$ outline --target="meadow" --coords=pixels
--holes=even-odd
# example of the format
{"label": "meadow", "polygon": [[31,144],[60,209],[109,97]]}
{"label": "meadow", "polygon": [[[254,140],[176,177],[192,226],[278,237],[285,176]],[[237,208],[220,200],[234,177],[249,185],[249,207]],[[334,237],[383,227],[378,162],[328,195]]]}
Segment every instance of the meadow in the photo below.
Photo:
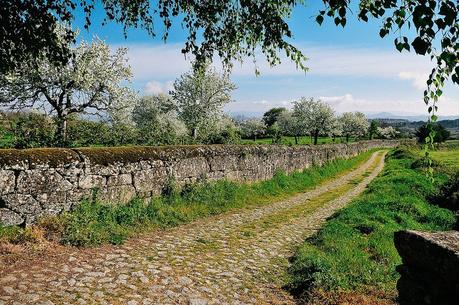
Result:
{"label": "meadow", "polygon": [[[314,236],[306,241],[298,250],[293,258],[290,270],[288,288],[306,304],[340,304],[345,300],[355,303],[357,299],[366,304],[393,304],[396,294],[396,282],[399,276],[394,268],[402,262],[393,243],[393,235],[395,231],[408,229],[432,231],[451,229],[455,221],[453,212],[430,203],[428,199],[436,196],[439,187],[449,179],[448,170],[440,168],[435,169],[435,180],[434,184],[426,175],[424,169],[412,165],[419,159],[420,150],[412,149],[395,149],[387,157],[384,171],[369,186],[366,192],[337,214]],[[433,156],[442,160],[451,160],[452,155],[457,154],[457,150],[451,147]],[[457,165],[457,158],[453,163]]]}

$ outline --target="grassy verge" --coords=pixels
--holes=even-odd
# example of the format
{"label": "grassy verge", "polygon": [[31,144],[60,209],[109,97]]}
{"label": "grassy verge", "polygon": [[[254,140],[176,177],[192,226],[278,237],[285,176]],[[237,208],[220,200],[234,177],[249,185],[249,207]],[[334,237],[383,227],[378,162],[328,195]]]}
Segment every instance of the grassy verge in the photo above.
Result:
{"label": "grassy verge", "polygon": [[[373,151],[369,151],[358,156],[347,160],[339,159],[319,167],[312,167],[301,172],[296,172],[289,175],[279,172],[272,179],[252,184],[246,184],[227,181],[209,182],[188,186],[180,191],[172,184],[167,195],[154,199],[146,204],[137,198],[125,205],[105,205],[100,202],[85,201],[72,212],[57,217],[42,219],[37,226],[47,239],[59,240],[61,243],[79,246],[89,246],[107,243],[118,244],[135,233],[154,227],[168,227],[192,221],[199,218],[241,208],[269,203],[305,190],[358,166],[369,158]],[[0,239],[16,243],[29,240],[38,234],[31,234],[30,228],[23,229],[17,228],[0,228]]]}
{"label": "grassy verge", "polygon": [[[395,294],[398,275],[394,268],[401,262],[393,243],[393,232],[403,229],[430,230],[445,230],[451,228],[455,220],[452,212],[428,203],[427,198],[436,192],[438,185],[433,185],[421,170],[413,169],[412,164],[418,158],[416,153],[412,153],[406,150],[394,150],[388,156],[384,171],[370,185],[366,192],[337,214],[313,237],[305,242],[298,250],[292,261],[288,287],[301,299],[312,304],[336,304],[344,302],[353,303],[353,295],[367,295],[372,294],[379,299],[376,303],[381,304]],[[437,171],[437,184],[443,183],[447,177]],[[359,299],[357,303],[366,301]],[[373,300],[367,304],[375,304]]]}

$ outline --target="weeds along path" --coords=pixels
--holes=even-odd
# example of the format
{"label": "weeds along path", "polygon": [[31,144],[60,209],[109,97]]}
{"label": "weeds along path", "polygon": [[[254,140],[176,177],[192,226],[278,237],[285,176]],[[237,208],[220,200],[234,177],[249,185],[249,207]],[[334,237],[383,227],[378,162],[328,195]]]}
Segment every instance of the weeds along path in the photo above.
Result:
{"label": "weeds along path", "polygon": [[289,258],[295,248],[307,237],[311,235],[336,211],[362,192],[368,184],[383,168],[386,151],[377,151],[358,168],[323,184],[310,191],[270,205],[238,211],[204,219],[164,231],[155,231],[130,240],[123,246],[108,246],[95,249],[71,251],[65,258],[46,262],[0,275],[0,304],[126,304],[130,305],[157,304],[294,304],[294,299],[282,287]]}

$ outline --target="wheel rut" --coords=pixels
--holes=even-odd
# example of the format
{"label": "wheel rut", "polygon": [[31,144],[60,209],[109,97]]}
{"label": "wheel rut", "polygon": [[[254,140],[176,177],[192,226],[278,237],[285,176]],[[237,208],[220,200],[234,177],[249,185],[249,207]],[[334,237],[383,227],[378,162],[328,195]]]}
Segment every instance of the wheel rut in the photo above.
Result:
{"label": "wheel rut", "polygon": [[307,237],[315,233],[328,218],[362,192],[366,187],[383,169],[386,151],[377,151],[369,159],[357,168],[320,185],[309,191],[275,203],[207,218],[171,229],[153,231],[130,240],[122,246],[109,246],[88,250],[73,250],[62,260],[48,261],[0,275],[0,304],[126,304],[130,305],[169,304],[293,304],[294,300],[282,287],[289,258],[296,247]]}

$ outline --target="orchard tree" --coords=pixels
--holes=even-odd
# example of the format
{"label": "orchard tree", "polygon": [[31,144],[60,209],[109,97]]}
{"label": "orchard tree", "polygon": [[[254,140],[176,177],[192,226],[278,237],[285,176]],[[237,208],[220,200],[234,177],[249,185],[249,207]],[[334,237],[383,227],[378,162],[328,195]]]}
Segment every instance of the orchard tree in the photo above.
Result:
{"label": "orchard tree", "polygon": [[140,98],[133,108],[132,114],[132,118],[138,128],[141,129],[149,128],[153,122],[155,122],[160,114],[168,113],[169,111],[173,111],[174,107],[173,102],[170,96],[165,94],[154,95],[144,96]]}
{"label": "orchard tree", "polygon": [[174,83],[174,88],[171,94],[180,119],[184,122],[191,133],[193,139],[197,139],[199,126],[203,124],[213,117],[221,115],[223,106],[231,101],[231,93],[237,87],[229,78],[227,73],[220,74],[208,65],[202,67],[196,67],[191,71],[182,75]]}
{"label": "orchard tree", "polygon": [[263,121],[259,119],[255,118],[251,118],[246,120],[241,123],[241,128],[242,132],[246,139],[247,138],[252,138],[254,142],[259,137],[265,134],[266,130],[266,127]]}
{"label": "orchard tree", "polygon": [[343,133],[343,126],[341,122],[338,118],[335,117],[333,120],[330,131],[330,134],[332,137],[334,143],[336,141],[336,137],[341,137]]}
{"label": "orchard tree", "polygon": [[368,131],[369,135],[369,139],[372,140],[375,134],[376,135],[378,133],[379,123],[378,121],[372,120],[371,120],[369,129]]}
{"label": "orchard tree", "polygon": [[264,122],[267,127],[271,127],[273,125],[277,122],[281,114],[287,110],[283,107],[279,107],[277,108],[273,108],[264,113],[263,118],[262,118]]}
{"label": "orchard tree", "polygon": [[140,138],[142,143],[146,143],[151,145],[166,144],[174,144],[183,143],[187,134],[187,129],[184,123],[178,119],[172,99],[169,95],[161,94],[156,95],[146,96],[139,99],[132,112],[132,118],[139,131]]}
{"label": "orchard tree", "polygon": [[279,116],[277,122],[281,131],[284,135],[287,135],[294,136],[295,142],[295,144],[298,144],[298,138],[304,135],[304,129],[305,129],[303,125],[299,119],[294,113],[293,111],[283,111]]}
{"label": "orchard tree", "polygon": [[341,115],[340,119],[342,126],[343,134],[346,138],[346,142],[350,142],[349,141],[350,136],[359,138],[364,136],[369,128],[370,124],[364,114],[360,112],[346,112]]}
{"label": "orchard tree", "polygon": [[[56,64],[45,58],[33,59],[23,63],[14,70],[7,74],[0,74],[0,103],[13,109],[25,109],[40,108],[56,116],[57,123],[57,143],[62,146],[67,144],[67,123],[70,116],[76,114],[95,114],[99,115],[103,112],[122,109],[133,99],[133,91],[121,84],[131,79],[131,70],[125,57],[127,49],[122,48],[112,52],[109,46],[97,38],[93,43],[89,44],[83,41],[78,45],[70,50],[72,57],[64,64]],[[63,35],[63,28],[56,30]]]}
{"label": "orchard tree", "polygon": [[314,142],[313,141],[314,145],[317,145],[317,141],[320,134],[324,134],[329,133],[332,127],[333,122],[334,118],[334,113],[331,107],[326,103],[320,100],[315,100],[312,98],[307,98],[303,97],[299,100],[293,102],[294,106],[294,113],[298,118],[303,125],[306,131],[308,131],[313,138]]}
{"label": "orchard tree", "polygon": [[386,139],[392,139],[396,138],[399,133],[393,126],[388,126],[386,127],[377,127],[377,133],[381,138]]}

